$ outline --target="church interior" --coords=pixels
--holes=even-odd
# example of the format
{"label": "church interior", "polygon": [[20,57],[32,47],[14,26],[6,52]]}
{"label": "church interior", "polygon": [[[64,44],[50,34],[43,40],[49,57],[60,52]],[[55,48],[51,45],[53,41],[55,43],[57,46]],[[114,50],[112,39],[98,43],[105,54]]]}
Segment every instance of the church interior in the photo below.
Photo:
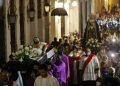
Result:
{"label": "church interior", "polygon": [[[0,0],[0,60],[0,86],[120,86],[120,0]],[[49,81],[49,75],[55,78],[54,80],[50,79],[51,83]]]}

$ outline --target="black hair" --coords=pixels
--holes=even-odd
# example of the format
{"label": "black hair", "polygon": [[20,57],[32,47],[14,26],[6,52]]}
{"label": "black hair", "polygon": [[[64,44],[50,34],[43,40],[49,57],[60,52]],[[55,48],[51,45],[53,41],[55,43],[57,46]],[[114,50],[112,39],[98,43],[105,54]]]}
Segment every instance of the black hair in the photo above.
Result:
{"label": "black hair", "polygon": [[39,66],[41,64],[39,62],[35,61],[33,61],[31,65],[35,65]]}
{"label": "black hair", "polygon": [[43,70],[47,71],[48,69],[47,65],[46,64],[42,64],[39,66],[39,70]]}

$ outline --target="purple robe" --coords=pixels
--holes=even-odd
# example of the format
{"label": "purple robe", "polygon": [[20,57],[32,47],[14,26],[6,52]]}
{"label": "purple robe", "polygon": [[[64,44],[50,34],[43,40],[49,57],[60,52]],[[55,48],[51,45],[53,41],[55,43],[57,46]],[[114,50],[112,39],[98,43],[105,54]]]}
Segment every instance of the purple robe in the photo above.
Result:
{"label": "purple robe", "polygon": [[66,76],[68,80],[70,77],[70,71],[69,62],[68,55],[67,57],[64,53],[62,56],[62,61],[65,63],[66,67]]}
{"label": "purple robe", "polygon": [[54,64],[55,68],[54,73],[55,78],[56,77],[60,84],[60,86],[67,86],[65,85],[66,83],[66,64],[62,61],[61,60],[61,64],[58,65],[57,63]]}
{"label": "purple robe", "polygon": [[49,75],[53,76],[53,69],[50,69],[48,72]]}

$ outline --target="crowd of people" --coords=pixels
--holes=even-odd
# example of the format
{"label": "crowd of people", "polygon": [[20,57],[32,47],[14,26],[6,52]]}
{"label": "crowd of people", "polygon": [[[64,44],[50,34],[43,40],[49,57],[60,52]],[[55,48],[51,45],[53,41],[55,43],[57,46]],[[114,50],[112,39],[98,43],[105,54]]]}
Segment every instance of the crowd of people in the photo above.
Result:
{"label": "crowd of people", "polygon": [[[68,86],[69,77],[70,77],[69,60],[68,56],[67,56],[71,49],[72,49],[69,43],[68,42],[68,38],[66,37],[64,37],[64,43],[62,39],[59,39],[59,43],[55,37],[54,40],[51,44],[48,44],[40,42],[39,39],[40,38],[35,37],[33,40],[33,42],[32,47],[38,49],[38,53],[41,49],[43,51],[40,53],[40,57],[41,56],[48,52],[49,50],[54,49],[55,54],[52,59],[47,60],[43,63],[42,64],[37,61],[34,60],[34,61],[29,60],[25,62],[31,61],[28,63],[24,63],[20,61],[17,61],[13,55],[12,53],[9,58],[10,60],[10,61],[1,66],[0,76],[0,86],[6,85],[11,86],[40,86],[38,85],[47,86]],[[39,79],[43,81],[41,83],[38,81]],[[47,79],[51,80],[50,81],[49,83]],[[44,44],[46,45],[44,47],[43,43]],[[42,45],[40,44],[42,43]],[[43,73],[43,77],[42,75]],[[45,84],[47,83],[49,84]],[[52,77],[53,76],[55,77]]]}
{"label": "crowd of people", "polygon": [[[112,86],[115,84],[118,86],[120,85],[120,81],[118,76],[120,75],[119,70],[119,58],[113,59],[114,58],[109,58],[104,47],[101,50],[97,55],[93,53],[92,52],[89,48],[82,49],[80,41],[80,39],[75,36],[74,35],[74,40],[70,40],[70,37],[64,37],[60,39],[59,38],[59,42],[55,36],[53,43],[52,41],[47,47],[46,52],[47,52],[52,49],[54,49],[55,54],[53,57],[53,58],[47,60],[42,64],[36,61],[34,61],[29,65],[30,67],[26,69],[24,67],[23,69],[19,67],[21,64],[20,62],[16,61],[15,62],[10,54],[10,61],[7,63],[2,65],[0,69],[1,69],[0,74],[0,86],[6,86],[4,85],[13,86],[77,86],[81,85],[86,86]],[[38,44],[39,42],[37,37],[37,40],[33,40],[36,42],[36,41],[38,42],[34,44],[34,47],[38,48]],[[73,53],[71,54],[77,53],[77,55],[70,55],[71,51]],[[74,63],[76,63],[77,61],[77,65],[75,67]],[[116,80],[113,82],[111,82],[111,80]],[[74,70],[78,71],[76,72],[76,74]],[[78,82],[73,82],[76,80]],[[73,62],[73,63],[70,62],[74,61]]]}
{"label": "crowd of people", "polygon": [[[120,86],[120,52],[119,48],[116,57],[111,51],[110,47],[106,46],[105,45],[106,42],[101,39],[102,38],[100,34],[103,32],[100,32],[99,26],[103,25],[104,21],[109,21],[110,25],[108,24],[107,23],[106,27],[115,29],[112,27],[114,26],[110,24],[115,24],[115,27],[117,22],[118,26],[115,28],[119,28],[119,24],[117,18],[116,20],[117,14],[114,17],[110,16],[102,22],[101,21],[97,22],[94,16],[90,16],[89,20],[88,20],[83,39],[79,39],[79,35],[76,33],[74,33],[69,36],[65,36],[59,39],[55,37],[53,41],[49,44],[40,41],[38,37],[34,37],[33,42],[33,44],[29,47],[35,55],[36,58],[32,58],[32,56],[29,60],[26,56],[30,57],[29,56],[28,53],[29,49],[27,49],[27,53],[24,53],[24,60],[23,57],[15,60],[15,57],[19,56],[19,54],[14,56],[12,53],[9,58],[9,62],[5,62],[1,63],[0,68],[0,86]],[[91,42],[94,42],[98,45],[89,45],[93,48],[100,48],[99,52],[95,53],[95,50],[91,49],[92,48],[85,46],[90,43],[91,38],[96,40],[91,40]],[[47,54],[50,50],[54,50],[54,55],[48,58],[48,54]],[[98,43],[105,43],[101,46],[99,46]]]}

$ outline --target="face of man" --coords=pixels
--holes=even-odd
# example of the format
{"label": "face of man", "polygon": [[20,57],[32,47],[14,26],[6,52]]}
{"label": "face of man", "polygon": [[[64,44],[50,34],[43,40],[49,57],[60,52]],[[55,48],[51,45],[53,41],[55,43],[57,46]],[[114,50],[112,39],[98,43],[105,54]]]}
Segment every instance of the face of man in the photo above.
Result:
{"label": "face of man", "polygon": [[48,74],[47,70],[41,69],[40,68],[39,72],[42,78],[43,77],[44,78],[48,76]]}
{"label": "face of man", "polygon": [[34,40],[34,44],[38,44],[39,42],[39,38],[34,38],[33,42]]}
{"label": "face of man", "polygon": [[86,49],[86,56],[89,56],[91,53],[90,49]]}

